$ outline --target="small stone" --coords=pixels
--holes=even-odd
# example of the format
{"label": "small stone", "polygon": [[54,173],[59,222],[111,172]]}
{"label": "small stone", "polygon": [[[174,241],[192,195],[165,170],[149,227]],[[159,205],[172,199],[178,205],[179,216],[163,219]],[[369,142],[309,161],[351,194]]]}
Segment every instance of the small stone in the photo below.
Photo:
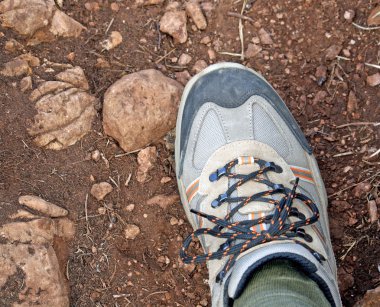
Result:
{"label": "small stone", "polygon": [[28,77],[24,77],[20,82],[20,89],[23,93],[24,92],[28,90],[31,90],[32,88],[32,80],[31,76],[26,76]]}
{"label": "small stone", "polygon": [[262,47],[258,45],[250,43],[249,42],[247,49],[245,53],[245,56],[248,58],[252,58],[256,56],[262,51]]}
{"label": "small stone", "polygon": [[273,41],[270,35],[265,29],[261,28],[258,33],[261,43],[265,45],[272,45],[273,43]]}
{"label": "small stone", "polygon": [[23,45],[14,39],[11,39],[7,41],[4,46],[4,49],[9,52],[14,52],[18,50],[22,50],[24,47]]}
{"label": "small stone", "polygon": [[163,16],[160,21],[160,30],[163,32],[168,34],[173,37],[175,43],[180,43],[182,44],[186,42],[188,37],[187,29],[186,25],[187,25],[186,11],[167,11]]}
{"label": "small stone", "polygon": [[320,86],[321,86],[326,82],[327,78],[327,67],[323,65],[317,67],[316,71],[315,76],[317,80],[317,84]]}
{"label": "small stone", "polygon": [[110,63],[106,60],[102,58],[97,58],[97,64],[96,62],[95,67],[100,68],[109,68],[111,67]]}
{"label": "small stone", "polygon": [[350,22],[352,22],[355,16],[355,11],[351,9],[350,9],[344,12],[344,19]]}
{"label": "small stone", "polygon": [[144,149],[139,152],[137,157],[137,161],[139,165],[136,176],[136,180],[141,183],[145,182],[147,179],[148,172],[152,169],[157,159],[157,152],[156,147],[152,146],[151,146]]}
{"label": "small stone", "polygon": [[112,11],[117,12],[120,10],[120,7],[118,3],[114,2],[112,3],[111,3],[110,7]]}
{"label": "small stone", "polygon": [[191,78],[191,76],[187,69],[185,70],[181,72],[175,72],[175,77],[177,81],[181,83],[184,87]]}
{"label": "small stone", "polygon": [[199,303],[200,305],[205,307],[209,304],[208,303],[207,299],[202,299]]}
{"label": "small stone", "polygon": [[378,85],[380,85],[380,73],[377,73],[367,77],[367,84],[370,86],[374,87]]}
{"label": "small stone", "polygon": [[45,200],[39,197],[31,195],[26,195],[24,196],[20,196],[18,200],[19,204],[23,205],[31,209],[35,210],[39,212],[47,215],[51,217],[63,217],[68,215],[68,211],[67,210]]}
{"label": "small stone", "polygon": [[184,66],[190,63],[192,59],[193,58],[189,55],[184,53],[179,57],[178,63],[180,66]]}
{"label": "small stone", "polygon": [[342,51],[344,56],[348,58],[351,56],[351,53],[349,49],[343,49]]}
{"label": "small stone", "polygon": [[357,198],[359,198],[365,195],[369,192],[371,191],[372,187],[371,183],[367,182],[362,182],[357,185],[356,186],[353,190],[354,196]]}
{"label": "small stone", "polygon": [[172,194],[174,195],[157,195],[148,200],[147,203],[149,205],[158,205],[163,209],[165,210],[170,206],[179,201],[179,196],[176,194]]}
{"label": "small stone", "polygon": [[210,49],[206,52],[208,52],[208,54],[210,61],[214,61],[216,58],[216,52],[214,50]]}
{"label": "small stone", "polygon": [[11,61],[4,64],[4,69],[0,71],[0,74],[7,77],[15,77],[23,75],[31,74],[32,71],[27,61],[19,59],[16,59]]}
{"label": "small stone", "polygon": [[342,49],[342,46],[340,45],[331,45],[325,52],[325,56],[326,60],[333,60],[338,56]]}
{"label": "small stone", "polygon": [[202,30],[206,29],[207,25],[207,22],[205,17],[198,2],[194,1],[191,1],[187,3],[185,8],[188,15],[193,21],[198,29]]}
{"label": "small stone", "polygon": [[73,61],[74,61],[76,55],[75,52],[70,52],[66,57],[68,60],[72,62]]}
{"label": "small stone", "polygon": [[176,1],[172,2],[171,2],[167,5],[165,10],[168,11],[175,11],[179,9],[180,7],[180,3]]}
{"label": "small stone", "polygon": [[94,150],[91,154],[91,159],[96,162],[98,162],[100,160],[101,156],[100,151],[98,150]]}
{"label": "small stone", "polygon": [[252,43],[253,43],[257,45],[258,44],[260,44],[260,38],[258,37],[254,37],[251,39]]}
{"label": "small stone", "polygon": [[198,73],[204,70],[208,65],[206,61],[202,60],[198,60],[198,62],[197,60],[192,68],[192,71],[197,74]]}
{"label": "small stone", "polygon": [[170,218],[170,223],[172,226],[177,225],[178,225],[179,222],[177,218],[173,217]]}
{"label": "small stone", "polygon": [[350,90],[347,103],[347,112],[351,114],[351,113],[355,112],[358,108],[358,101],[354,92]]}
{"label": "small stone", "polygon": [[127,212],[132,212],[135,208],[135,204],[130,204],[128,205],[123,209]]}
{"label": "small stone", "polygon": [[211,39],[210,36],[207,36],[203,37],[200,41],[201,44],[209,45],[207,44],[211,43]]}
{"label": "small stone", "polygon": [[126,239],[129,240],[134,240],[140,233],[140,228],[137,226],[133,224],[127,224],[124,230],[124,234]]}
{"label": "small stone", "polygon": [[118,46],[122,43],[123,39],[121,33],[117,31],[112,31],[108,39],[107,39],[101,43],[102,48],[106,50],[110,50]]}
{"label": "small stone", "polygon": [[105,197],[107,195],[112,192],[113,188],[112,185],[106,182],[100,182],[102,183],[94,184],[92,187],[90,192],[92,196],[93,196],[99,201],[103,200]]}
{"label": "small stone", "polygon": [[100,215],[105,215],[107,210],[106,209],[105,207],[99,207],[101,208],[97,208],[99,209],[97,210]]}
{"label": "small stone", "polygon": [[378,220],[378,216],[377,205],[375,200],[369,200],[367,204],[369,216],[369,219],[371,224],[376,222]]}
{"label": "small stone", "polygon": [[162,177],[161,182],[160,180],[161,184],[165,184],[171,181],[173,179],[170,177]]}

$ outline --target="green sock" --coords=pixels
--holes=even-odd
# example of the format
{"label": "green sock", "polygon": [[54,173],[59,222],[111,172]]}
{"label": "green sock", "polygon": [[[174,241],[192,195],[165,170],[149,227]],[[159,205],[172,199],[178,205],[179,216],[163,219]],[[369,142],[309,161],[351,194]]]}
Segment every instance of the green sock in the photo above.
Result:
{"label": "green sock", "polygon": [[314,307],[323,307],[331,306],[317,283],[298,270],[292,262],[285,260],[276,260],[266,264],[254,273],[250,281],[239,298],[234,303],[233,307],[245,307],[258,306],[262,307],[285,306],[299,307],[303,306]]}

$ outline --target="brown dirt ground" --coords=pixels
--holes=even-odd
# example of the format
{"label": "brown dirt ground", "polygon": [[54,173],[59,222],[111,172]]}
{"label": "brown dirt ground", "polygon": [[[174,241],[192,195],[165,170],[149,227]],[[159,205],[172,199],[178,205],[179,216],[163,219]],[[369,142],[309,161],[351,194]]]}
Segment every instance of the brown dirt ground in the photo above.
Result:
{"label": "brown dirt ground", "polygon": [[[135,154],[115,158],[123,151],[103,134],[101,124],[101,108],[92,132],[80,142],[66,150],[58,152],[43,150],[34,146],[26,131],[26,124],[34,116],[34,110],[26,95],[18,90],[18,80],[0,78],[0,191],[1,209],[0,224],[8,222],[7,216],[17,210],[17,197],[22,194],[35,194],[69,209],[71,219],[77,222],[77,236],[70,246],[66,272],[71,288],[71,301],[73,306],[126,306],[129,302],[136,306],[191,306],[209,298],[205,266],[191,270],[182,268],[177,259],[182,240],[191,230],[188,224],[170,226],[170,217],[186,220],[179,203],[167,210],[146,205],[146,200],[157,194],[172,194],[177,192],[175,180],[163,185],[159,182],[164,175],[173,177],[172,154],[166,147],[164,141],[158,142],[159,160],[151,174],[151,181],[142,185],[133,178],[127,188],[123,184],[130,173],[135,174],[137,165]],[[349,204],[345,209],[330,205],[330,219],[333,243],[339,267],[342,297],[345,306],[352,306],[366,291],[379,285],[380,279],[378,268],[380,251],[378,222],[371,225],[368,220],[367,200],[379,197],[379,156],[369,161],[365,159],[373,149],[379,149],[380,126],[369,125],[337,127],[350,122],[375,122],[379,120],[380,108],[380,88],[366,85],[366,76],[378,72],[375,68],[366,67],[363,63],[379,64],[380,31],[361,31],[343,19],[346,9],[355,9],[355,23],[364,24],[370,11],[380,1],[348,0],[331,0],[321,1],[301,0],[293,1],[257,0],[251,9],[245,13],[256,22],[245,22],[245,47],[262,27],[272,34],[274,44],[263,48],[262,54],[243,63],[261,72],[275,87],[285,100],[305,132],[314,149],[324,178],[331,203],[335,200],[346,200]],[[195,33],[188,24],[190,43],[173,46],[171,38],[157,31],[158,22],[164,11],[163,5],[140,8],[133,7],[134,1],[119,1],[120,11],[112,12],[109,0],[99,0],[101,9],[93,14],[84,8],[84,1],[66,0],[63,10],[89,28],[79,39],[67,39],[26,49],[41,58],[60,63],[68,63],[66,57],[71,51],[76,54],[73,64],[81,66],[89,79],[91,90],[101,101],[106,88],[124,74],[148,68],[158,68],[171,77],[180,69],[170,59],[186,51],[194,57],[188,68],[198,59],[208,60],[208,47],[199,43],[202,37],[209,35],[214,43],[220,44],[222,51],[241,52],[238,38],[238,19],[226,16],[229,11],[241,11],[241,1],[214,1],[215,8],[208,17],[209,25],[205,31]],[[89,230],[85,219],[84,202],[92,184],[91,175],[98,181],[110,181],[110,177],[121,184],[101,203],[90,196],[88,200]],[[109,52],[102,52],[99,43],[106,37],[105,31],[112,19],[110,30],[120,31],[124,39],[122,45]],[[326,48],[337,43],[350,50],[351,61],[341,60],[327,61],[324,57]],[[6,39],[15,38],[22,42],[21,38],[8,30],[0,28],[5,35],[0,41],[0,66],[17,55],[6,53],[3,48]],[[124,223],[136,223],[143,233],[133,241],[125,241],[122,231]],[[354,90],[359,102],[355,118],[346,112],[348,92]],[[319,87],[314,78],[316,68],[324,64],[328,69],[328,81]],[[353,186],[365,180],[372,184],[372,190],[359,198],[354,196]],[[97,163],[86,158],[93,149],[99,149],[109,161],[109,169],[102,160]],[[111,68],[99,69],[94,66],[99,56],[111,62]],[[217,54],[217,61],[227,60],[240,62],[238,58]],[[34,73],[45,79],[52,77],[39,67]],[[174,52],[157,66],[154,62],[174,48]],[[164,265],[156,261],[161,255],[170,258],[170,264]],[[131,202],[137,205],[132,213],[122,209]],[[108,206],[107,214],[100,216],[97,209],[102,206]],[[6,287],[10,291],[19,284],[12,279]],[[328,94],[322,99],[313,99],[320,90]]]}

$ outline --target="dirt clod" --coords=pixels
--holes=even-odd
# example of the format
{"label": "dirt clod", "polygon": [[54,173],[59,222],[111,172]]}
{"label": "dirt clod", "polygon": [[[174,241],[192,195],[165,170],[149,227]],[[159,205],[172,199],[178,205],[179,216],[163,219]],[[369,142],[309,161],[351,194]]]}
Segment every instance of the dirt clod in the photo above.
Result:
{"label": "dirt clod", "polygon": [[139,227],[133,224],[129,224],[125,226],[124,232],[125,238],[128,240],[134,240],[140,233],[141,232]]}

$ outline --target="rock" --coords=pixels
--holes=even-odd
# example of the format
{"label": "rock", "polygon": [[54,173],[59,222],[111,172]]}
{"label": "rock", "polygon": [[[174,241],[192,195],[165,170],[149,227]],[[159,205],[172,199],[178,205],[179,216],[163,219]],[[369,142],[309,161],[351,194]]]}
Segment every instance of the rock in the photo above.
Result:
{"label": "rock", "polygon": [[354,92],[350,90],[347,103],[347,112],[351,114],[357,110],[358,108],[358,101]]}
{"label": "rock", "polygon": [[28,129],[29,134],[34,137],[34,141],[36,145],[49,149],[58,150],[64,149],[74,144],[90,131],[93,120],[96,114],[94,106],[97,99],[86,91],[89,87],[83,71],[80,67],[76,67],[57,74],[55,78],[60,81],[47,81],[43,83],[35,90],[31,93],[30,98],[33,101],[39,100],[35,104],[38,114],[34,117],[34,121]]}
{"label": "rock", "polygon": [[139,152],[137,157],[137,161],[139,165],[136,176],[136,180],[141,183],[145,182],[147,179],[148,172],[152,169],[157,159],[157,154],[156,147],[151,146],[144,149]]}
{"label": "rock", "polygon": [[165,9],[165,11],[176,11],[180,9],[181,4],[179,2],[175,1],[173,2],[169,2]]}
{"label": "rock", "polygon": [[355,11],[351,9],[350,9],[344,12],[344,19],[350,22],[352,22],[355,16]]}
{"label": "rock", "polygon": [[103,200],[105,197],[107,195],[112,192],[113,188],[112,185],[106,182],[100,182],[102,183],[94,184],[92,187],[90,192],[92,196],[93,196],[99,201]]}
{"label": "rock", "polygon": [[175,77],[177,81],[181,83],[184,87],[191,78],[191,76],[187,69],[185,70],[181,72],[175,72]]}
{"label": "rock", "polygon": [[338,56],[342,49],[342,46],[340,45],[331,45],[325,52],[325,56],[326,60],[334,60]]}
{"label": "rock", "polygon": [[197,74],[198,73],[205,69],[208,65],[206,61],[202,60],[198,60],[198,62],[197,60],[192,68],[192,71]]}
{"label": "rock", "polygon": [[188,15],[193,21],[197,27],[198,29],[202,30],[206,29],[207,25],[207,23],[206,19],[198,2],[193,0],[193,1],[188,2],[185,7]]}
{"label": "rock", "polygon": [[160,21],[160,30],[163,32],[168,34],[174,38],[174,43],[186,43],[188,35],[187,32],[187,20],[185,11],[167,11],[163,16]]}
{"label": "rock", "polygon": [[147,203],[149,205],[159,205],[161,208],[165,210],[170,206],[175,203],[179,201],[179,196],[176,194],[172,194],[174,195],[157,195],[148,200]]}
{"label": "rock", "polygon": [[378,220],[378,216],[377,205],[375,200],[369,200],[367,204],[369,216],[370,222],[371,224],[376,222]]}
{"label": "rock", "polygon": [[14,52],[18,50],[22,50],[24,47],[23,45],[14,39],[11,39],[7,41],[4,46],[4,49],[9,52]]}
{"label": "rock", "polygon": [[86,28],[76,21],[61,11],[60,10],[56,10],[53,16],[51,23],[50,31],[55,35],[57,36],[68,37],[79,37],[82,31],[86,29]]}
{"label": "rock", "polygon": [[323,65],[317,67],[316,71],[315,76],[317,80],[317,84],[320,86],[321,86],[326,82],[327,78],[327,67]]}
{"label": "rock", "polygon": [[357,184],[355,188],[353,189],[353,193],[356,198],[360,198],[365,195],[369,192],[371,191],[372,187],[371,183],[367,182],[360,182],[362,183]]}
{"label": "rock", "polygon": [[139,5],[149,6],[150,5],[155,5],[164,3],[165,0],[136,0],[136,4]]}
{"label": "rock", "polygon": [[15,59],[11,61],[4,64],[4,68],[0,72],[1,75],[8,77],[17,77],[23,75],[31,74],[33,72],[32,71],[27,61],[19,59]]}
{"label": "rock", "polygon": [[111,3],[110,7],[112,11],[117,12],[120,10],[120,7],[118,3],[114,2],[112,3]]}
{"label": "rock", "polygon": [[362,299],[353,306],[355,307],[377,307],[379,306],[380,298],[380,286],[377,287],[377,288],[370,290],[368,290]]}
{"label": "rock", "polygon": [[162,177],[160,181],[161,184],[165,184],[171,181],[173,179],[170,177]]}
{"label": "rock", "polygon": [[211,43],[211,39],[210,36],[206,36],[204,37],[200,40],[201,45],[202,44],[203,44],[207,45]]}
{"label": "rock", "polygon": [[175,226],[173,225],[178,225],[179,222],[177,218],[173,217],[171,217],[170,220],[170,225]]}
{"label": "rock", "polygon": [[100,10],[100,6],[98,2],[94,1],[92,2],[86,2],[85,5],[84,5],[87,10],[92,12],[96,12]]}
{"label": "rock", "polygon": [[134,240],[140,233],[141,232],[139,227],[133,224],[127,224],[124,230],[124,234],[126,239],[129,240]]}
{"label": "rock", "polygon": [[265,29],[261,28],[258,33],[261,43],[265,45],[272,45],[273,43],[273,41],[270,35]]}
{"label": "rock", "polygon": [[367,24],[370,26],[379,26],[380,24],[380,6],[376,6],[371,12],[367,20]]}
{"label": "rock", "polygon": [[94,150],[91,154],[91,159],[96,162],[98,162],[100,159],[101,158],[101,154],[99,150]]}
{"label": "rock", "polygon": [[128,212],[132,212],[135,208],[135,204],[131,204],[127,205],[124,209],[124,211]]}
{"label": "rock", "polygon": [[29,76],[25,77],[20,81],[20,89],[23,93],[24,92],[28,90],[32,89],[32,78]]}
{"label": "rock", "polygon": [[69,52],[71,53],[67,54],[66,58],[71,62],[73,62],[74,61],[76,56],[75,52]]}
{"label": "rock", "polygon": [[256,56],[262,51],[262,47],[258,45],[250,43],[249,42],[247,49],[245,53],[245,56],[248,58],[252,58]]}
{"label": "rock", "polygon": [[12,306],[60,306],[64,307],[69,306],[68,285],[65,278],[61,272],[63,272],[68,258],[60,250],[68,248],[60,245],[56,252],[53,248],[53,242],[57,236],[65,239],[63,241],[72,239],[75,233],[74,223],[66,219],[50,220],[52,219],[39,219],[28,222],[16,222],[3,225],[0,229],[0,236],[6,241],[1,241],[0,246],[0,288],[2,288],[10,277],[15,278],[24,286],[18,289],[14,288],[14,295],[18,298],[17,303]]}
{"label": "rock", "polygon": [[110,50],[116,47],[121,44],[123,39],[121,33],[117,31],[112,31],[108,39],[107,39],[101,43],[102,48],[106,50]]}
{"label": "rock", "polygon": [[212,61],[216,60],[216,54],[214,50],[210,49],[208,49],[207,54],[208,52],[209,60]]}
{"label": "rock", "polygon": [[104,96],[103,113],[103,125],[105,133],[118,141],[122,149],[126,151],[132,151],[143,147],[152,142],[161,138],[171,129],[175,126],[178,104],[184,87],[176,81],[164,76],[160,71],[150,69],[127,75],[116,82],[108,89]]}
{"label": "rock", "polygon": [[16,1],[12,0],[5,0],[0,3],[0,18],[3,27],[11,28],[19,34],[25,36],[29,39],[27,44],[37,44],[43,42],[54,40],[55,36],[70,37],[78,37],[85,28],[79,23],[58,9],[53,0],[20,0]]}
{"label": "rock", "polygon": [[16,212],[16,213],[9,216],[10,219],[32,219],[39,218],[38,216],[33,214],[28,211],[21,209]]}
{"label": "rock", "polygon": [[178,64],[181,66],[185,66],[191,62],[192,58],[190,55],[184,53],[182,54],[181,55],[178,60]]}
{"label": "rock", "polygon": [[66,216],[68,215],[68,211],[52,203],[46,201],[39,197],[31,195],[26,195],[24,196],[20,196],[18,200],[20,204],[44,214],[48,215],[50,217],[61,217]]}
{"label": "rock", "polygon": [[373,87],[379,85],[380,85],[380,73],[377,73],[367,77],[367,83],[368,85]]}

